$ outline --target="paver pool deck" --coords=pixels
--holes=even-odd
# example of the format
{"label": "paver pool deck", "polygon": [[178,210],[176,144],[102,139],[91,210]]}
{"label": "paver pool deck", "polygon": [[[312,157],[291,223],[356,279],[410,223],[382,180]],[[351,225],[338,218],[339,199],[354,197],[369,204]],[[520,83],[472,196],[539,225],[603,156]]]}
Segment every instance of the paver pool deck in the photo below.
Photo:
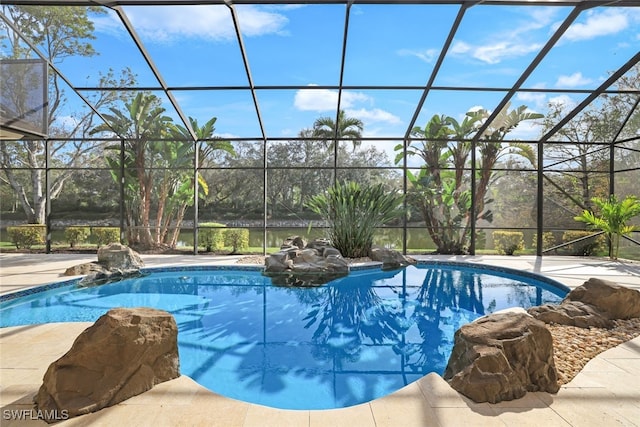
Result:
{"label": "paver pool deck", "polygon": [[[205,389],[186,376],[157,385],[151,390],[112,407],[90,414],[59,422],[55,426],[181,426],[278,427],[291,426],[346,427],[511,426],[569,426],[580,427],[640,426],[640,336],[593,358],[576,377],[556,394],[542,393],[529,393],[523,398],[497,404],[475,403],[456,392],[437,374],[430,374],[392,394],[361,405],[336,410],[280,410],[230,399]],[[0,426],[45,426],[44,420],[13,420],[18,413],[29,415],[33,397],[42,382],[46,368],[69,349],[73,341],[90,323],[50,323],[50,324],[0,328]],[[573,288],[580,285],[590,277],[598,277],[640,290],[640,263],[602,259],[548,256],[543,257],[527,256],[504,257],[498,256],[416,256],[416,258],[466,262],[494,265],[542,274]],[[66,279],[60,275],[67,267],[95,260],[95,255],[43,254],[0,254],[0,294]],[[142,255],[146,266],[204,265],[233,265],[239,257],[188,256],[180,255]]]}

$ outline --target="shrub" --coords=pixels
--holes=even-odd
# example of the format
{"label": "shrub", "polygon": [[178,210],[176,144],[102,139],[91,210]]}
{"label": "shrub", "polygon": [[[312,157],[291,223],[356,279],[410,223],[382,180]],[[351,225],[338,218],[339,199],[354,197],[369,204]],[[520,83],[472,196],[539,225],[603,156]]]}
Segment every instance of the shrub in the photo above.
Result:
{"label": "shrub", "polygon": [[35,245],[40,245],[45,243],[46,233],[46,226],[39,224],[28,224],[12,227],[7,227],[7,232],[12,241],[15,245],[17,249],[28,249]]}
{"label": "shrub", "polygon": [[388,192],[382,184],[363,186],[355,182],[342,182],[335,185],[328,190],[327,194],[315,195],[305,205],[314,212],[318,214],[329,223],[329,239],[334,247],[339,250],[344,257],[356,258],[368,256],[373,242],[373,238],[377,228],[392,220],[400,217],[405,212],[401,209],[405,196],[392,192]]}
{"label": "shrub", "polygon": [[97,244],[98,248],[103,245],[107,245],[111,243],[115,243],[120,242],[120,231],[119,227],[94,227],[91,229],[91,233],[94,239]]}
{"label": "shrub", "polygon": [[[566,248],[572,255],[585,256],[590,256],[602,249],[603,249],[607,238],[603,235],[599,235],[599,236],[579,241],[566,246]],[[565,231],[562,237],[563,243],[586,237],[594,234],[594,232],[578,230],[572,231]]]}
{"label": "shrub", "polygon": [[524,242],[523,232],[494,231],[493,234],[494,246],[499,254],[513,255],[517,250],[521,250],[525,249]]}
{"label": "shrub", "polygon": [[597,214],[589,210],[585,210],[578,216],[574,217],[575,220],[586,223],[589,228],[595,230],[601,230],[606,233],[610,243],[610,250],[609,255],[611,259],[617,259],[619,249],[620,237],[628,235],[635,231],[640,230],[640,227],[627,223],[633,218],[640,215],[640,199],[634,195],[630,195],[619,201],[615,195],[610,195],[609,198],[603,198],[595,197],[590,200],[597,206],[599,213]]}
{"label": "shrub", "polygon": [[476,250],[483,249],[487,248],[486,247],[486,242],[487,238],[486,231],[482,230],[478,230],[477,232],[476,230],[476,235],[475,246]]}
{"label": "shrub", "polygon": [[207,252],[224,248],[224,224],[216,223],[203,223],[199,225],[198,240],[198,244],[201,246],[205,246]]}
{"label": "shrub", "polygon": [[249,230],[242,228],[230,228],[224,230],[224,246],[232,246],[232,253],[236,254],[238,250],[247,249],[249,246]]}
{"label": "shrub", "polygon": [[[555,244],[555,237],[553,233],[554,232],[543,232],[542,236],[543,248],[543,249],[547,249],[553,247]],[[537,248],[537,233],[533,233],[532,244],[532,248],[535,249]]]}
{"label": "shrub", "polygon": [[91,233],[90,228],[85,226],[71,226],[64,229],[64,235],[66,240],[72,248],[78,243],[84,243]]}

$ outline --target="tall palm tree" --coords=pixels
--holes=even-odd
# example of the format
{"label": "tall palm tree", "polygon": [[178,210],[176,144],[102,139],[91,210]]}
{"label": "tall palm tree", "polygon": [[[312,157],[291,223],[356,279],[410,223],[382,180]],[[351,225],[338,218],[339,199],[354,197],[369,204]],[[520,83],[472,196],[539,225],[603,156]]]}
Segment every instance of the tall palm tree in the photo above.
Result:
{"label": "tall palm tree", "polygon": [[139,230],[129,227],[128,234],[129,243],[149,247],[153,244],[150,227],[150,218],[152,194],[154,179],[152,164],[154,160],[152,150],[153,142],[158,140],[166,133],[168,125],[173,119],[164,115],[165,109],[161,107],[161,100],[151,93],[140,92],[129,102],[125,104],[126,111],[121,111],[116,108],[110,108],[111,114],[103,114],[110,125],[103,124],[96,127],[90,132],[93,134],[112,130],[125,139],[125,164],[135,170],[135,178],[131,171],[125,171],[125,185],[137,193],[128,205],[128,211],[127,218],[134,222],[128,226],[140,226]]}
{"label": "tall palm tree", "polygon": [[[180,145],[184,145],[185,149],[183,160],[193,161],[195,153],[197,153],[197,164],[195,165],[198,170],[197,179],[200,190],[198,196],[204,196],[208,195],[208,184],[200,173],[199,169],[203,167],[206,160],[210,158],[216,151],[224,151],[234,156],[236,153],[231,143],[218,137],[214,136],[217,117],[213,117],[203,125],[199,126],[197,119],[189,117],[191,127],[197,139],[194,146],[190,132],[184,126],[173,124],[170,127],[170,133],[176,140],[176,144]],[[195,183],[195,179],[192,174],[188,174],[183,181],[180,187],[176,188],[175,195],[172,205],[175,210],[175,227],[169,243],[172,248],[176,246],[181,226],[187,207],[194,204],[193,190]]]}
{"label": "tall palm tree", "polygon": [[516,142],[504,142],[505,136],[514,129],[523,121],[541,118],[540,114],[528,112],[525,105],[512,109],[508,103],[478,138],[476,145],[478,156],[475,167],[477,176],[475,191],[475,215],[471,215],[472,202],[468,179],[470,166],[469,159],[472,148],[471,139],[476,136],[480,126],[491,114],[486,110],[482,109],[467,112],[461,123],[451,117],[443,115],[434,115],[424,128],[416,127],[412,130],[412,137],[416,138],[405,151],[402,144],[397,145],[395,150],[400,151],[396,157],[396,163],[400,162],[404,156],[419,156],[425,163],[417,174],[407,172],[411,187],[409,199],[422,215],[430,236],[438,248],[438,252],[447,254],[464,253],[470,233],[471,223],[479,219],[492,220],[492,211],[485,208],[489,186],[496,175],[495,166],[501,156],[506,154],[519,155],[535,163],[535,154],[529,145]]}
{"label": "tall palm tree", "polygon": [[351,117],[347,117],[344,110],[340,110],[338,116],[337,124],[332,117],[320,117],[314,122],[313,129],[313,136],[322,139],[330,150],[334,150],[336,142],[344,139],[351,140],[354,150],[361,144],[362,132],[364,128],[363,122],[359,119]]}

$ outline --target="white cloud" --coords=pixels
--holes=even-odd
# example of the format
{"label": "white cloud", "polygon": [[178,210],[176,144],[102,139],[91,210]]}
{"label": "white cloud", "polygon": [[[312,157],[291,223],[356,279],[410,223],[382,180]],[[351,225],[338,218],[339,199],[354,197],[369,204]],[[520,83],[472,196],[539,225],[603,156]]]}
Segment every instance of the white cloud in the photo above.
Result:
{"label": "white cloud", "polygon": [[337,108],[338,93],[335,91],[324,89],[301,89],[296,92],[294,99],[294,104],[295,108],[305,111],[314,111],[321,112],[333,110]]}
{"label": "white cloud", "polygon": [[[343,109],[348,117],[352,117],[360,119],[364,124],[369,136],[372,130],[372,125],[379,125],[383,123],[387,125],[395,125],[402,124],[402,120],[397,116],[389,112],[379,108],[370,108],[375,101],[369,96],[361,92],[343,91],[341,101],[341,109]],[[299,110],[308,111],[312,111],[320,113],[331,113],[335,114],[338,100],[338,92],[334,90],[322,89],[301,89],[296,92],[294,99],[294,107]]]}
{"label": "white cloud", "polygon": [[472,47],[468,44],[462,41],[455,41],[452,45],[450,51],[453,54],[465,54],[472,50]]}
{"label": "white cloud", "polygon": [[216,133],[216,137],[217,136],[223,139],[232,139],[239,138],[242,136],[227,132],[223,132],[225,133]]}
{"label": "white cloud", "polygon": [[359,92],[343,91],[341,101],[341,108],[344,109],[352,107],[355,104],[361,102],[372,102],[372,99],[364,93]]}
{"label": "white cloud", "polygon": [[557,106],[561,107],[562,110],[574,108],[577,105],[575,100],[569,96],[567,95],[558,95],[560,96],[553,97],[549,99],[549,104],[557,105]]}
{"label": "white cloud", "polygon": [[531,104],[539,109],[542,109],[546,107],[546,94],[542,93],[526,92],[520,92],[516,95],[516,99],[522,101],[528,105]]}
{"label": "white cloud", "polygon": [[470,53],[472,57],[488,64],[496,64],[508,58],[523,56],[531,52],[536,52],[540,50],[543,45],[535,43],[515,43],[506,41],[502,41],[491,44],[473,46],[465,43],[460,42],[452,48],[452,53],[460,54],[463,53],[467,54]]}
{"label": "white cloud", "polygon": [[366,109],[362,108],[357,110],[351,109],[345,110],[347,116],[357,118],[361,120],[366,124],[371,123],[378,123],[383,122],[391,124],[399,124],[402,122],[400,118],[388,112],[378,108],[370,109]]}
{"label": "white cloud", "polygon": [[[546,30],[558,12],[547,8],[528,7],[524,19],[520,19],[510,26],[513,28],[505,31],[496,31],[487,39],[477,43],[471,43],[460,40],[455,41],[451,48],[450,53],[454,55],[468,56],[489,64],[497,64],[506,59],[524,56],[532,52],[538,52],[544,44],[534,40],[540,37],[539,30]],[[541,37],[546,38],[546,34]]]}
{"label": "white cloud", "polygon": [[540,123],[536,120],[527,120],[519,123],[516,128],[511,131],[508,135],[508,139],[513,140],[513,139],[520,140],[537,140],[540,136],[542,132],[542,128]]}
{"label": "white cloud", "polygon": [[627,28],[629,24],[628,18],[622,10],[609,9],[602,12],[589,11],[585,13],[587,17],[585,21],[572,24],[568,29],[564,36],[569,40],[586,40],[602,36],[619,33]]}
{"label": "white cloud", "polygon": [[[336,110],[338,101],[338,92],[334,90],[324,89],[301,89],[296,92],[294,99],[294,105],[298,110],[309,111],[323,112],[325,111]],[[369,96],[360,92],[343,91],[341,101],[341,108],[345,109],[353,107],[355,103],[363,102],[367,102],[371,100]],[[317,85],[308,85],[312,87]]]}
{"label": "white cloud", "polygon": [[561,88],[571,88],[579,86],[583,86],[592,83],[593,81],[592,79],[586,78],[583,76],[581,72],[577,72],[571,75],[563,75],[559,76],[555,86]]}
{"label": "white cloud", "polygon": [[401,49],[397,51],[397,55],[404,56],[414,56],[427,63],[432,63],[436,58],[439,52],[438,50],[434,49],[413,50],[411,49]]}
{"label": "white cloud", "polygon": [[[236,37],[229,9],[225,6],[219,5],[191,5],[189,6],[157,6],[145,8],[126,7],[126,12],[135,30],[147,39],[156,42],[170,42],[184,37],[196,39],[213,40],[230,40]],[[255,6],[246,5],[237,9],[241,31],[247,37],[269,34],[283,34],[288,21],[284,15],[274,12],[266,11]]]}

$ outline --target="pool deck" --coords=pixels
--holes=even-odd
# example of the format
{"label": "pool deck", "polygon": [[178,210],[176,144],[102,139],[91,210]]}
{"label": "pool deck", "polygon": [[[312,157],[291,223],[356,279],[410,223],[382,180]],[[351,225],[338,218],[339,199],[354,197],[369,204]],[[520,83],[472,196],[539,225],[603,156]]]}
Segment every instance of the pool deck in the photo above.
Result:
{"label": "pool deck", "polygon": [[[347,427],[480,426],[570,426],[579,427],[640,426],[640,337],[598,355],[568,384],[564,385],[557,394],[529,393],[523,398],[497,404],[475,403],[456,392],[438,375],[430,374],[390,395],[365,404],[337,410],[305,411],[280,410],[233,400],[208,391],[186,376],[157,385],[151,390],[112,407],[90,414],[59,422],[55,426],[178,426],[281,427],[290,426]],[[32,398],[40,386],[46,368],[69,349],[73,341],[90,323],[53,323],[43,325],[0,328],[0,404],[2,411],[0,422],[2,426],[47,426],[42,420],[15,420],[16,415],[36,417],[36,412],[30,414]],[[463,261],[504,267],[542,274],[573,288],[591,277],[598,277],[640,290],[640,263],[571,257],[493,256],[415,256],[422,260]],[[0,295],[65,279],[61,274],[67,267],[95,260],[95,255],[51,254],[47,255],[10,254],[0,254]],[[147,267],[187,265],[233,265],[238,257],[142,255]]]}

